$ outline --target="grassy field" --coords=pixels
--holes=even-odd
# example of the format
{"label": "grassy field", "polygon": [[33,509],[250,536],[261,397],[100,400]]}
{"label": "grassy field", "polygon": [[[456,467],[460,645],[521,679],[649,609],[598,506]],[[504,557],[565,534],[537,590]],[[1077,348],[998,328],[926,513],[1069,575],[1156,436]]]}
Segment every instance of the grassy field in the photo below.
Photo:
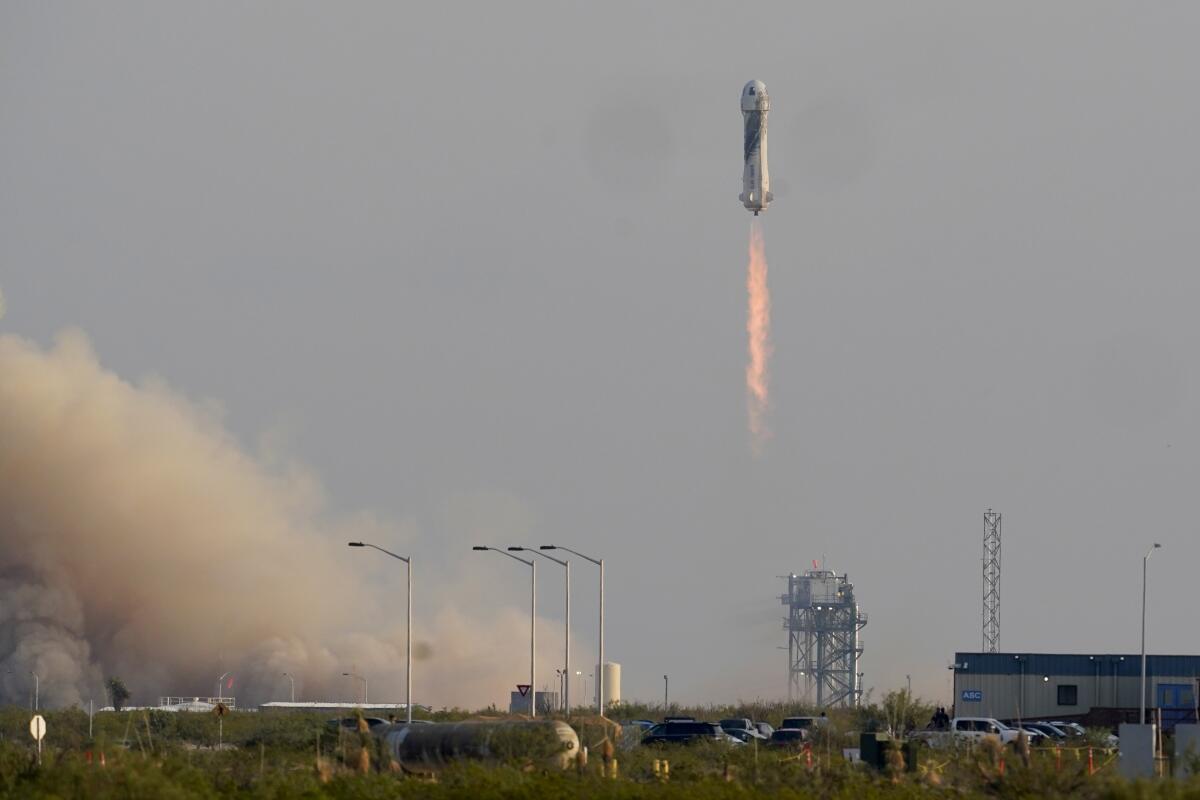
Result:
{"label": "grassy field", "polygon": [[[828,734],[818,738],[810,753],[718,745],[654,748],[619,743],[613,752],[616,767],[602,759],[604,730],[598,719],[580,721],[579,728],[592,756],[586,766],[564,772],[549,772],[521,763],[461,763],[431,776],[408,776],[379,749],[370,735],[336,731],[327,726],[327,715],[238,712],[225,717],[220,726],[212,715],[134,711],[97,714],[90,739],[86,713],[76,710],[46,712],[48,731],[40,767],[28,729],[29,711],[12,708],[0,710],[0,797],[125,798],[382,798],[386,797],[559,798],[739,798],[759,796],[794,798],[1017,797],[1107,798],[1200,798],[1200,781],[1164,780],[1133,785],[1116,777],[1110,756],[1095,750],[1092,775],[1082,753],[1036,750],[1026,759],[1012,749],[986,748],[957,752],[919,751],[915,770],[906,771],[898,761],[882,772],[846,762],[840,752],[857,731],[903,718],[904,708],[889,708],[887,702],[832,716]],[[774,722],[799,709],[773,706],[678,709],[701,718],[750,716]],[[614,718],[661,717],[661,709],[625,707]],[[443,719],[465,719],[467,712],[446,710],[432,716]],[[226,746],[216,749],[218,734]]]}

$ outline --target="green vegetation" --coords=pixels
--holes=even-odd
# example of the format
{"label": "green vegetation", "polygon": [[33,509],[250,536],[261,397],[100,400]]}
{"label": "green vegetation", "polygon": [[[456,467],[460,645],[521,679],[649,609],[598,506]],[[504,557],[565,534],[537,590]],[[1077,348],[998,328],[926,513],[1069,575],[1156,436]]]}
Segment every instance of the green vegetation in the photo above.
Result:
{"label": "green vegetation", "polygon": [[[911,769],[896,755],[883,771],[846,762],[841,750],[857,741],[855,732],[909,717],[923,724],[931,710],[902,696],[890,696],[859,710],[834,713],[809,752],[749,746],[642,747],[626,742],[607,749],[602,721],[583,718],[577,728],[590,753],[589,764],[560,773],[535,768],[518,752],[502,753],[491,763],[459,763],[430,777],[405,774],[369,734],[328,725],[328,715],[284,712],[235,712],[223,718],[224,749],[217,750],[217,719],[209,714],[132,711],[97,713],[90,738],[87,713],[77,709],[46,712],[48,727],[42,766],[38,767],[25,709],[0,709],[0,797],[121,798],[452,798],[728,798],[883,798],[948,797],[1153,798],[1200,797],[1200,780],[1130,784],[1116,777],[1111,757],[1097,750],[1091,776],[1085,754],[1042,748],[1024,755],[1013,748],[987,747],[950,752],[919,749]],[[702,718],[749,716],[774,722],[805,710],[781,705],[750,704],[739,706],[676,710]],[[613,718],[661,718],[661,709],[626,706]],[[469,715],[460,710],[444,710],[432,716],[459,720]],[[606,765],[605,751],[616,761]]]}

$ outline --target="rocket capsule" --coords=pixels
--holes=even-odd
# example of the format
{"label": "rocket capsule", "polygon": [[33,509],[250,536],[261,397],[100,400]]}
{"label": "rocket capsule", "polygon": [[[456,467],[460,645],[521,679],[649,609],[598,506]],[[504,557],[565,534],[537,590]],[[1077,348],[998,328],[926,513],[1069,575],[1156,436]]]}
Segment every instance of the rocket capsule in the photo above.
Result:
{"label": "rocket capsule", "polygon": [[767,124],[770,107],[769,98],[765,85],[761,81],[753,80],[744,85],[741,96],[741,108],[744,120],[744,157],[743,190],[739,198],[745,207],[757,216],[774,199],[770,189],[767,159]]}

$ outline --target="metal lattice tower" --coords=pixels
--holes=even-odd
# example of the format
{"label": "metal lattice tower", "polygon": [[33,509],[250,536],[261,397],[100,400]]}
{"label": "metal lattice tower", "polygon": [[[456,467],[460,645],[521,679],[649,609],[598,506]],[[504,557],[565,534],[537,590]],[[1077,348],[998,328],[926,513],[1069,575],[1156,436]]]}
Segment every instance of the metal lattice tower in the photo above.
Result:
{"label": "metal lattice tower", "polygon": [[982,644],[983,652],[997,652],[999,648],[1000,624],[1001,524],[1001,513],[991,511],[990,507],[984,515],[983,563]]}
{"label": "metal lattice tower", "polygon": [[839,576],[832,571],[815,569],[800,575],[787,575],[788,592],[780,597],[789,614],[784,620],[784,629],[788,631],[788,701],[802,700],[822,708],[839,706],[856,708],[862,695],[862,673],[858,672],[858,660],[864,650],[859,633],[868,620],[866,614],[860,611],[847,575]]}

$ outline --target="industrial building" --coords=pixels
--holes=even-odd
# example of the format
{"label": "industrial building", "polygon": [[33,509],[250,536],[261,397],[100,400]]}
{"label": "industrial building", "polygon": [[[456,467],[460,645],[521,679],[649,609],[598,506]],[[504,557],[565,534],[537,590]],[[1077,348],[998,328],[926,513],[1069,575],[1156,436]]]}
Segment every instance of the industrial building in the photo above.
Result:
{"label": "industrial building", "polygon": [[[990,717],[1002,720],[1027,719],[1078,721],[1085,724],[1106,725],[1137,721],[1141,680],[1141,655],[958,652],[952,665],[954,712],[958,716]],[[1161,713],[1164,729],[1181,722],[1197,722],[1197,690],[1200,686],[1200,656],[1146,655],[1146,707],[1149,713]]]}

